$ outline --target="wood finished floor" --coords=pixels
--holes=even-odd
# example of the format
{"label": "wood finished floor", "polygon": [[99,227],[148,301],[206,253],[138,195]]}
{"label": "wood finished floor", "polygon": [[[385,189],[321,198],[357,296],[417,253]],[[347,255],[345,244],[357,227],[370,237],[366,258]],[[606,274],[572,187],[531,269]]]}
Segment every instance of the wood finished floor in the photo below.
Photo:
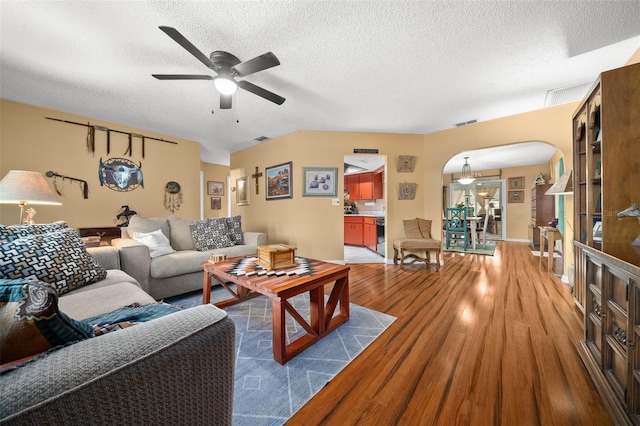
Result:
{"label": "wood finished floor", "polygon": [[556,277],[540,269],[527,244],[499,242],[494,257],[444,253],[445,263],[440,272],[412,265],[402,270],[397,266],[380,264],[351,264],[350,283],[351,302],[396,316],[397,320],[391,326],[308,403],[288,421],[288,425],[605,425],[611,424],[577,353],[575,344],[582,336],[581,321],[568,288]]}

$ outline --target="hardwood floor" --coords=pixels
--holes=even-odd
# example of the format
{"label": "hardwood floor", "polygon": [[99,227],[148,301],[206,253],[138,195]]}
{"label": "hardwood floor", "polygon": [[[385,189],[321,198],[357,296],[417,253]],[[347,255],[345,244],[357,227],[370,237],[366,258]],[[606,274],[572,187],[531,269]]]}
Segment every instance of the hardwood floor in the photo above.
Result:
{"label": "hardwood floor", "polygon": [[577,353],[575,344],[582,336],[581,321],[568,288],[556,277],[538,268],[538,258],[532,256],[527,244],[499,242],[494,257],[444,253],[445,263],[440,272],[412,265],[402,270],[397,266],[380,264],[352,264],[350,276],[351,302],[396,316],[397,320],[358,357],[288,421],[289,425],[559,425],[606,425],[611,424]]}

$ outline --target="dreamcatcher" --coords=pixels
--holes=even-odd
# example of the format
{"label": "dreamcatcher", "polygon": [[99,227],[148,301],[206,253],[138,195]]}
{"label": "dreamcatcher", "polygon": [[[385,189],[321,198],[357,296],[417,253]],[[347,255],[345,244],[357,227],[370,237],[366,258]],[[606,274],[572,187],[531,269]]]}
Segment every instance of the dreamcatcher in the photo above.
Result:
{"label": "dreamcatcher", "polygon": [[165,196],[164,200],[165,208],[173,213],[178,210],[183,200],[183,196],[180,184],[174,181],[171,181],[166,184],[165,189]]}

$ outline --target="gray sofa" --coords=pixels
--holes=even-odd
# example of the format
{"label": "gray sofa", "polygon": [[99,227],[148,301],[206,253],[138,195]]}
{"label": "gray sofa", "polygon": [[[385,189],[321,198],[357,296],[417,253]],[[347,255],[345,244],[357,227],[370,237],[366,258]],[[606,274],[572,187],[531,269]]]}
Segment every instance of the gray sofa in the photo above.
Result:
{"label": "gray sofa", "polygon": [[[228,257],[255,255],[257,251],[257,246],[267,244],[267,234],[259,232],[243,232],[244,244],[203,251],[196,250],[189,225],[194,222],[173,216],[166,219],[162,218],[142,218],[136,215],[130,219],[129,227],[122,227],[122,238],[112,239],[111,244],[119,250],[122,270],[137,280],[145,291],[157,300],[202,289],[203,277],[203,271],[202,262],[207,261],[212,254],[224,254]],[[171,246],[176,251],[152,259],[148,246],[133,239],[133,232],[150,232],[160,230],[169,238]]]}
{"label": "gray sofa", "polygon": [[[235,330],[233,321],[221,310],[212,305],[201,305],[127,328],[77,342],[48,353],[0,375],[0,425],[32,425],[53,424],[76,425],[155,424],[231,425],[234,378]],[[114,246],[88,249],[92,257],[108,271],[105,279],[59,296],[59,310],[76,319],[84,319],[135,303],[146,304],[156,302],[132,277],[120,270],[120,257]]]}

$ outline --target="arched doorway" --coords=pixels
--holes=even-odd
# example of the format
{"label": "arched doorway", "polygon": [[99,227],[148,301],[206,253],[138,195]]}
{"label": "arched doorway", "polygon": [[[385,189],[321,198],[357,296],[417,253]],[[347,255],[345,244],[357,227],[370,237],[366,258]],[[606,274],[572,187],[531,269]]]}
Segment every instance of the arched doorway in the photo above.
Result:
{"label": "arched doorway", "polygon": [[[514,204],[509,204],[509,197],[518,195],[519,201],[525,205],[530,203],[528,190],[534,183],[534,176],[530,176],[519,191],[510,191],[507,187],[507,172],[535,165],[542,165],[541,170],[548,169],[548,165],[551,159],[557,151],[556,147],[544,142],[522,142],[507,145],[462,152],[451,158],[446,164],[443,170],[443,207],[465,205],[471,214],[485,217],[489,222],[487,229],[487,238],[495,240],[512,239],[508,232],[509,210],[514,210]],[[462,173],[462,167],[465,161],[469,163],[474,179],[471,183],[463,183],[459,181]],[[516,222],[521,222],[528,227],[528,213],[519,208],[515,218]],[[547,170],[546,177],[550,178]]]}

